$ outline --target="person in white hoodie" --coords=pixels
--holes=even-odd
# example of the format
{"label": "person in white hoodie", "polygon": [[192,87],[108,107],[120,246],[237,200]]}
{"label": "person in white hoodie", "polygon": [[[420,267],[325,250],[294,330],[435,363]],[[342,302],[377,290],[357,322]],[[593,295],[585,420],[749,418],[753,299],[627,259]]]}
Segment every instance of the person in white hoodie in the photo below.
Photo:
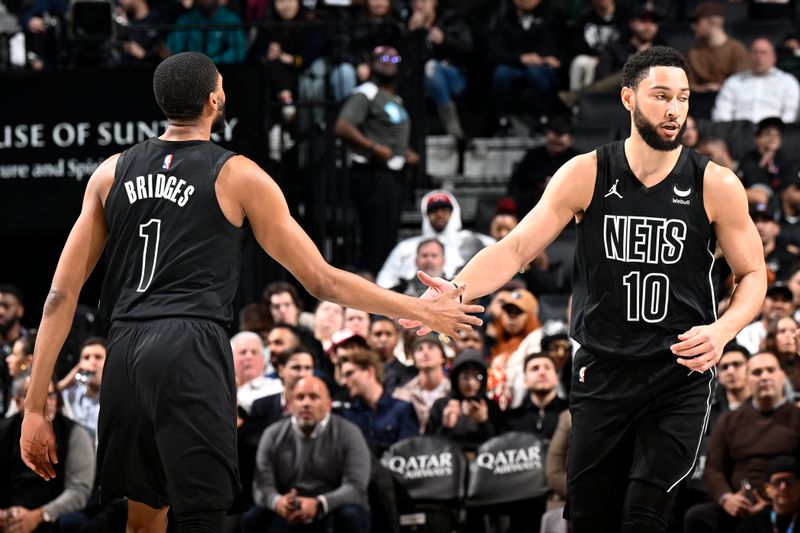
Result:
{"label": "person in white hoodie", "polygon": [[450,191],[441,189],[430,191],[423,196],[420,203],[420,210],[422,214],[422,234],[399,242],[393,249],[383,265],[376,280],[377,284],[385,288],[396,287],[405,281],[412,280],[416,275],[417,270],[416,261],[417,249],[420,242],[427,239],[436,238],[444,245],[445,251],[444,273],[447,278],[451,278],[466,262],[482,248],[495,242],[493,238],[470,230],[462,229],[461,211],[459,203]]}

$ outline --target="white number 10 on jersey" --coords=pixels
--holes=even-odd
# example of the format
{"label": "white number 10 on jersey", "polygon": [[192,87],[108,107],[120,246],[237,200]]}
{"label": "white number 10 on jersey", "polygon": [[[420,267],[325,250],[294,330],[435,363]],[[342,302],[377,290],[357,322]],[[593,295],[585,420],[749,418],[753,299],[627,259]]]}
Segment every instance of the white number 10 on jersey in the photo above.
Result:
{"label": "white number 10 on jersey", "polygon": [[669,292],[669,278],[664,273],[649,273],[642,278],[642,273],[638,271],[632,271],[622,279],[627,291],[627,320],[633,322],[644,321],[650,323],[661,322],[666,316],[668,308]]}

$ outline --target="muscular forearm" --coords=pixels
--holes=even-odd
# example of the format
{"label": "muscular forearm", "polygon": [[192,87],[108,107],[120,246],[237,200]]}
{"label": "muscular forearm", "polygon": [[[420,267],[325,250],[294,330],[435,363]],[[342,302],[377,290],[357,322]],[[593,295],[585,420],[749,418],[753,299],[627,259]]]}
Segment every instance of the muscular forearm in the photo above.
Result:
{"label": "muscular forearm", "polygon": [[71,326],[77,304],[78,296],[77,292],[51,287],[45,303],[42,319],[37,337],[30,387],[25,402],[25,409],[44,414],[48,388],[58,354],[66,338]]}
{"label": "muscular forearm", "polygon": [[750,323],[760,310],[766,291],[766,273],[762,270],[757,270],[742,276],[735,287],[730,304],[724,315],[717,320],[716,324],[722,327],[725,334],[726,341],[733,339],[743,327]]}
{"label": "muscular forearm", "polygon": [[521,258],[520,254],[509,242],[501,241],[483,249],[475,255],[456,277],[454,281],[460,285],[466,284],[466,289],[464,293],[464,302],[492,293],[501,287],[518,272],[528,262]]}

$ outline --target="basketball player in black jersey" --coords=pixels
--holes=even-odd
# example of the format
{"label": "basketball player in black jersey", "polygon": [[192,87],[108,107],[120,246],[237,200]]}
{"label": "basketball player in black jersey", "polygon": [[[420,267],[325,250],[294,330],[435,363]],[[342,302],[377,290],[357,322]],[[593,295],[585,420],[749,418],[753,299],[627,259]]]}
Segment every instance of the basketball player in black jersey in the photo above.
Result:
{"label": "basketball player in black jersey", "polygon": [[[621,101],[631,115],[631,137],[573,158],[555,174],[539,203],[506,238],[478,253],[451,282],[419,275],[430,287],[428,297],[467,283],[466,300],[495,291],[545,249],[571,219],[576,220],[577,232],[571,335],[582,346],[575,358],[570,398],[573,423],[568,454],[567,513],[575,533],[664,532],[677,488],[691,473],[707,420],[717,363],[727,342],[756,315],[766,292],[766,270],[758,234],[748,215],[747,197],[739,179],[730,171],[679,144],[689,108],[688,68],[683,57],[672,48],[656,47],[633,55],[625,65]],[[729,310],[717,318],[712,269],[717,240],[737,279]]]}
{"label": "basketball player in black jersey", "polygon": [[[26,400],[21,445],[24,462],[46,480],[54,477],[55,447],[53,430],[44,413],[48,384],[57,355],[69,329],[81,287],[105,248],[109,262],[100,306],[112,321],[100,408],[98,436],[98,472],[102,499],[128,497],[128,532],[164,532],[168,505],[174,508],[180,532],[221,531],[224,515],[241,494],[236,455],[235,383],[229,342],[223,328],[232,321],[232,302],[237,288],[241,257],[239,245],[243,225],[248,221],[259,243],[317,298],[384,315],[414,317],[449,335],[481,321],[467,314],[480,311],[482,307],[463,305],[449,294],[431,303],[387,291],[327,264],[312,242],[290,215],[280,189],[257,165],[210,142],[211,129],[222,122],[225,99],[221,77],[211,60],[202,54],[186,53],[169,57],[155,69],[154,96],[170,122],[163,136],[146,141],[106,160],[89,180],[81,213],[65,245],[46,301],[35,353],[32,381]],[[325,513],[321,500],[316,511]]]}

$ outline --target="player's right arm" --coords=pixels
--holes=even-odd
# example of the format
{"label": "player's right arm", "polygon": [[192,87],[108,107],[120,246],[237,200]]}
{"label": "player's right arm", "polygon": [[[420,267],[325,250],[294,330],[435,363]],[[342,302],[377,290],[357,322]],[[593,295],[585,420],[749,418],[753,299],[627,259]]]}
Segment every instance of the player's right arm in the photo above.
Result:
{"label": "player's right arm", "polygon": [[483,321],[467,314],[481,312],[482,306],[460,304],[449,295],[434,301],[422,303],[417,299],[391,292],[350,273],[334,268],[325,261],[316,246],[291,215],[282,192],[275,182],[253,162],[246,158],[238,156],[229,160],[223,168],[217,180],[217,191],[223,211],[231,222],[237,225],[247,218],[259,243],[269,255],[290,271],[314,297],[385,316],[412,318],[420,321],[442,333],[455,337],[457,329],[470,330],[472,325],[480,325]]}
{"label": "player's right arm", "polygon": [[107,230],[103,209],[103,203],[113,182],[117,156],[113,156],[101,164],[89,180],[85,193],[81,212],[70,233],[61,255],[44,305],[43,314],[35,345],[30,387],[24,403],[24,416],[20,442],[22,458],[25,464],[46,480],[56,476],[52,465],[57,462],[54,435],[49,422],[45,417],[47,394],[56,359],[70,329],[81,289],[97,263],[106,242]]}
{"label": "player's right arm", "polygon": [[591,202],[596,178],[597,161],[595,151],[574,157],[560,168],[552,178],[538,203],[508,235],[501,240],[483,249],[473,257],[454,279],[460,285],[467,285],[463,298],[467,301],[494,292],[542,252],[556,238],[571,219],[582,214]]}

